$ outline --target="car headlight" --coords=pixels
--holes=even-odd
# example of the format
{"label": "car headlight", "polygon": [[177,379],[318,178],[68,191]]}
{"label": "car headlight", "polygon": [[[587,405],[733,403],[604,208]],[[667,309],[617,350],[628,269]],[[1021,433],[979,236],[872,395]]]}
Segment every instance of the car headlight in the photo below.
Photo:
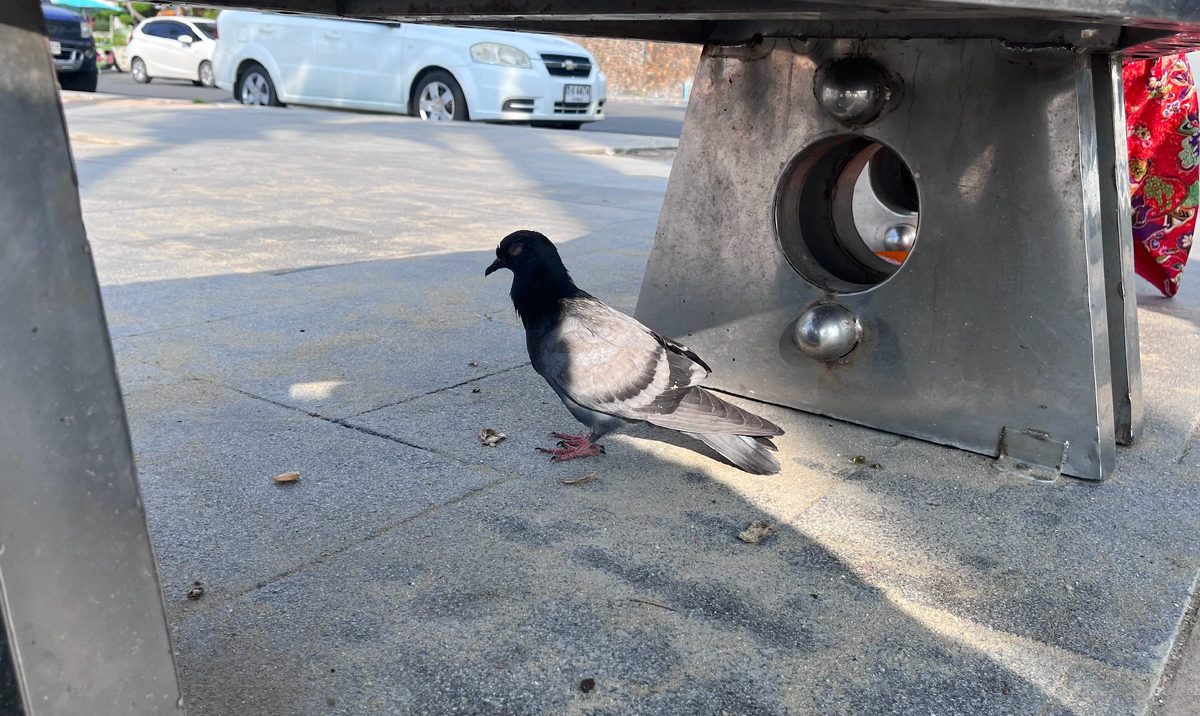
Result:
{"label": "car headlight", "polygon": [[496,43],[480,43],[470,47],[470,53],[473,60],[480,63],[513,67],[528,68],[532,67],[529,57],[522,51],[514,47]]}
{"label": "car headlight", "polygon": [[93,36],[91,25],[85,21],[80,23],[80,34],[81,38],[85,39],[89,38]]}

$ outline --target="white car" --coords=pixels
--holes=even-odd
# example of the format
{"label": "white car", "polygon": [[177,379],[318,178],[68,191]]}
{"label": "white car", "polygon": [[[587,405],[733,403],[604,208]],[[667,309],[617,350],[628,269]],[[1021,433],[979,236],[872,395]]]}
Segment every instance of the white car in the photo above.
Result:
{"label": "white car", "polygon": [[477,120],[499,122],[525,122],[570,128],[602,119],[607,83],[592,55],[577,44],[548,35],[411,24],[390,24],[225,10],[218,16],[219,38],[213,59],[217,87],[231,91],[242,103],[256,105],[302,104],[411,114],[429,120]]}
{"label": "white car", "polygon": [[212,60],[217,44],[217,25],[215,21],[196,17],[168,16],[145,20],[136,27],[129,40],[127,51],[131,75],[136,82],[147,83],[156,78],[190,80],[198,86],[213,87],[215,82]]}

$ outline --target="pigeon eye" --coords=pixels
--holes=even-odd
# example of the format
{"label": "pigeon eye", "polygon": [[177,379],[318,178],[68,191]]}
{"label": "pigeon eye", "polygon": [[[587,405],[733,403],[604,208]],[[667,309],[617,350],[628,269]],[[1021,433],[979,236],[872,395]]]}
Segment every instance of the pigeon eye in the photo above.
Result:
{"label": "pigeon eye", "polygon": [[523,244],[518,243],[511,246],[508,252],[510,256],[516,256],[520,254],[523,250]]}

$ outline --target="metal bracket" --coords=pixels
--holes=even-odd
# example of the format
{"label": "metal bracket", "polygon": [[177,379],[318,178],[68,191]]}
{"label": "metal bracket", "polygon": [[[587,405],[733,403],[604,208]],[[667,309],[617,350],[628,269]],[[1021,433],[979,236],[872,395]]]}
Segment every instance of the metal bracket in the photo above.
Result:
{"label": "metal bracket", "polygon": [[1001,434],[995,467],[1002,471],[1017,474],[1038,482],[1055,482],[1060,475],[1067,456],[1069,445],[1067,441],[1056,440],[1046,433],[1032,429],[1014,430],[1005,425]]}

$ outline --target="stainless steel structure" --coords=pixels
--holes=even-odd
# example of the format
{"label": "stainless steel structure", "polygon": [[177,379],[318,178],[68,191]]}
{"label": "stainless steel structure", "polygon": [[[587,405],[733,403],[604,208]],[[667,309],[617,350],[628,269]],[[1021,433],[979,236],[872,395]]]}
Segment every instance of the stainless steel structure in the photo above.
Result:
{"label": "stainless steel structure", "polygon": [[[851,0],[823,2],[783,0],[251,0],[258,8],[358,18],[457,23],[571,34],[694,42],[706,45],[637,314],[654,327],[686,339],[713,361],[717,384],[731,391],[999,456],[999,465],[1051,480],[1061,471],[1097,480],[1112,470],[1115,441],[1133,441],[1141,429],[1141,400],[1119,58],[1160,54],[1200,45],[1200,0]],[[0,226],[0,490],[0,708],[33,714],[166,713],[182,710],[152,551],[136,483],[130,445],[41,19],[35,0],[0,2]],[[913,245],[910,222],[875,237],[856,213],[853,194],[865,172],[888,161],[871,185],[889,212],[919,225]]]}
{"label": "stainless steel structure", "polygon": [[25,714],[164,714],[181,712],[181,701],[152,547],[135,476],[132,451],[96,277],[82,221],[75,177],[40,10],[36,1],[0,3],[0,122],[4,137],[0,144],[0,373],[0,603],[8,655],[0,663],[0,711],[11,714],[21,702]]}
{"label": "stainless steel structure", "polygon": [[[1126,333],[1109,335],[1097,146],[1097,107],[1092,55],[1067,48],[1011,48],[997,40],[855,40],[768,38],[756,45],[709,47],[703,57],[637,312],[640,320],[685,341],[714,365],[713,385],[726,390],[996,456],[1003,431],[1035,430],[1067,445],[1066,473],[1101,479],[1116,459],[1111,353],[1126,354]],[[910,168],[919,201],[918,236],[908,261],[890,269],[858,240],[861,256],[824,246],[856,232],[849,208],[851,191],[873,142],[893,150]],[[891,86],[886,103],[866,125],[850,125],[822,107],[821,70],[864,55],[885,68]],[[840,305],[861,324],[861,337],[848,355],[825,361],[789,341],[815,305]],[[929,88],[937,88],[937,101],[924,100]],[[765,109],[760,97],[776,98]]]}

